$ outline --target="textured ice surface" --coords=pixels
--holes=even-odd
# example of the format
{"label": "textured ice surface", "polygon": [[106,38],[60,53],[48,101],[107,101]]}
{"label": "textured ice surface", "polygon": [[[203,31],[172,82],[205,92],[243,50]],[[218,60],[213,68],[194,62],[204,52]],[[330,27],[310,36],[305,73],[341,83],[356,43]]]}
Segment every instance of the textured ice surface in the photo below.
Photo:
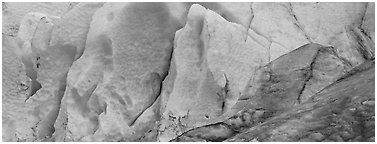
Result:
{"label": "textured ice surface", "polygon": [[218,2],[214,3],[200,2],[138,3],[15,3],[3,2],[3,47],[2,51],[3,67],[3,116],[3,141],[374,141],[374,121],[373,74],[375,46],[374,17],[374,3],[236,3]]}

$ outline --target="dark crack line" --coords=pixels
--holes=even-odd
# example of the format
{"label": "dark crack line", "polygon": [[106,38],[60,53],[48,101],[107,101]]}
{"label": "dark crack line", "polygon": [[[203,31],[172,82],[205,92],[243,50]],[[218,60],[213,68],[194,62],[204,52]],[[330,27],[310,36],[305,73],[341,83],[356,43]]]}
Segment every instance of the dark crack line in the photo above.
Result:
{"label": "dark crack line", "polygon": [[[299,104],[301,103],[300,98],[302,93],[306,86],[307,81],[309,81],[313,76],[312,72],[313,68],[312,64],[314,64],[317,57],[320,52],[320,51],[324,50],[319,49],[316,54],[315,57],[310,65],[310,78],[306,81],[302,90],[301,90],[298,98]],[[335,56],[340,60],[341,60],[341,62],[347,66],[351,66],[350,62],[346,61],[348,60],[343,59],[337,55],[337,54],[334,49],[334,47],[329,47],[325,50],[330,50],[331,54]],[[335,83],[337,83],[337,81],[333,83],[328,86],[327,86],[323,88],[319,91],[314,94],[315,95],[321,92],[325,89],[331,86]]]}
{"label": "dark crack line", "polygon": [[322,49],[317,50],[315,56],[314,54],[314,58],[313,58],[311,63],[310,63],[309,67],[303,69],[308,72],[309,75],[307,76],[306,77],[304,81],[304,83],[301,89],[300,90],[297,98],[298,104],[301,104],[302,102],[301,98],[303,93],[306,88],[307,84],[311,79],[313,76],[313,68],[316,60],[321,50]]}
{"label": "dark crack line", "polygon": [[222,108],[222,113],[223,115],[227,107],[226,106],[226,98],[230,90],[229,87],[229,81],[225,73],[223,73],[224,77],[226,81],[225,85],[222,89],[222,95],[221,93],[220,98],[222,99],[222,103],[221,110]]}
{"label": "dark crack line", "polygon": [[307,40],[312,43],[312,40],[311,39],[306,32],[302,29],[301,25],[298,20],[297,16],[294,14],[293,7],[290,1],[289,4],[289,8],[287,8],[289,13],[293,18],[294,19],[294,23],[297,27],[298,28],[301,30]]}
{"label": "dark crack line", "polygon": [[254,11],[252,7],[254,3],[255,2],[251,2],[250,5],[250,9],[252,14],[251,17],[249,25],[249,30],[251,25],[251,24],[254,18]]}
{"label": "dark crack line", "polygon": [[247,41],[248,37],[249,30],[251,26],[252,22],[254,18],[254,12],[252,6],[253,2],[250,3],[251,16],[250,21],[248,25],[249,25],[247,29],[246,30],[246,36],[245,43]]}
{"label": "dark crack line", "polygon": [[160,86],[160,91],[158,95],[151,104],[144,109],[138,116],[137,114],[137,116],[134,120],[133,119],[129,125],[130,127],[134,125],[141,115],[151,107],[154,105],[152,104],[156,104],[155,103],[160,96],[161,91],[161,87]]}
{"label": "dark crack line", "polygon": [[309,75],[306,79],[305,77],[304,83],[300,91],[299,92],[297,99],[299,105],[302,101],[301,102],[301,97],[303,93],[303,92],[306,88],[307,83],[308,83],[313,76],[312,72],[312,68],[310,65],[309,73],[308,71]]}
{"label": "dark crack line", "polygon": [[366,14],[369,7],[369,2],[367,2],[365,6],[364,14],[363,15],[361,19],[361,21],[359,25],[360,28],[362,28],[363,22],[364,24]]}
{"label": "dark crack line", "polygon": [[[139,118],[142,114],[155,104],[158,99],[160,98],[163,86],[161,85],[163,85],[163,81],[164,81],[168,74],[166,74],[162,80],[161,80],[159,89],[158,93],[156,97],[150,105],[149,105],[138,115],[137,116],[134,120],[133,119],[129,125],[130,127],[134,125],[135,123]],[[170,63],[168,67],[168,71],[170,67]],[[170,59],[171,61],[171,58]]]}
{"label": "dark crack line", "polygon": [[151,107],[152,107],[155,102],[161,97],[161,93],[163,88],[163,84],[165,80],[169,74],[169,72],[171,65],[173,57],[174,49],[174,38],[170,40],[172,44],[171,49],[169,61],[169,63],[167,67],[167,71],[166,74],[163,74],[162,77],[160,84],[159,90],[158,94],[151,104],[144,109],[133,121],[131,121],[130,127],[134,125],[134,124],[141,115],[147,110]]}
{"label": "dark crack line", "polygon": [[358,26],[362,33],[368,37],[369,39],[373,39],[372,38],[363,28],[363,26],[365,19],[366,14],[369,8],[369,2],[368,2],[365,7],[365,10],[360,23]]}

